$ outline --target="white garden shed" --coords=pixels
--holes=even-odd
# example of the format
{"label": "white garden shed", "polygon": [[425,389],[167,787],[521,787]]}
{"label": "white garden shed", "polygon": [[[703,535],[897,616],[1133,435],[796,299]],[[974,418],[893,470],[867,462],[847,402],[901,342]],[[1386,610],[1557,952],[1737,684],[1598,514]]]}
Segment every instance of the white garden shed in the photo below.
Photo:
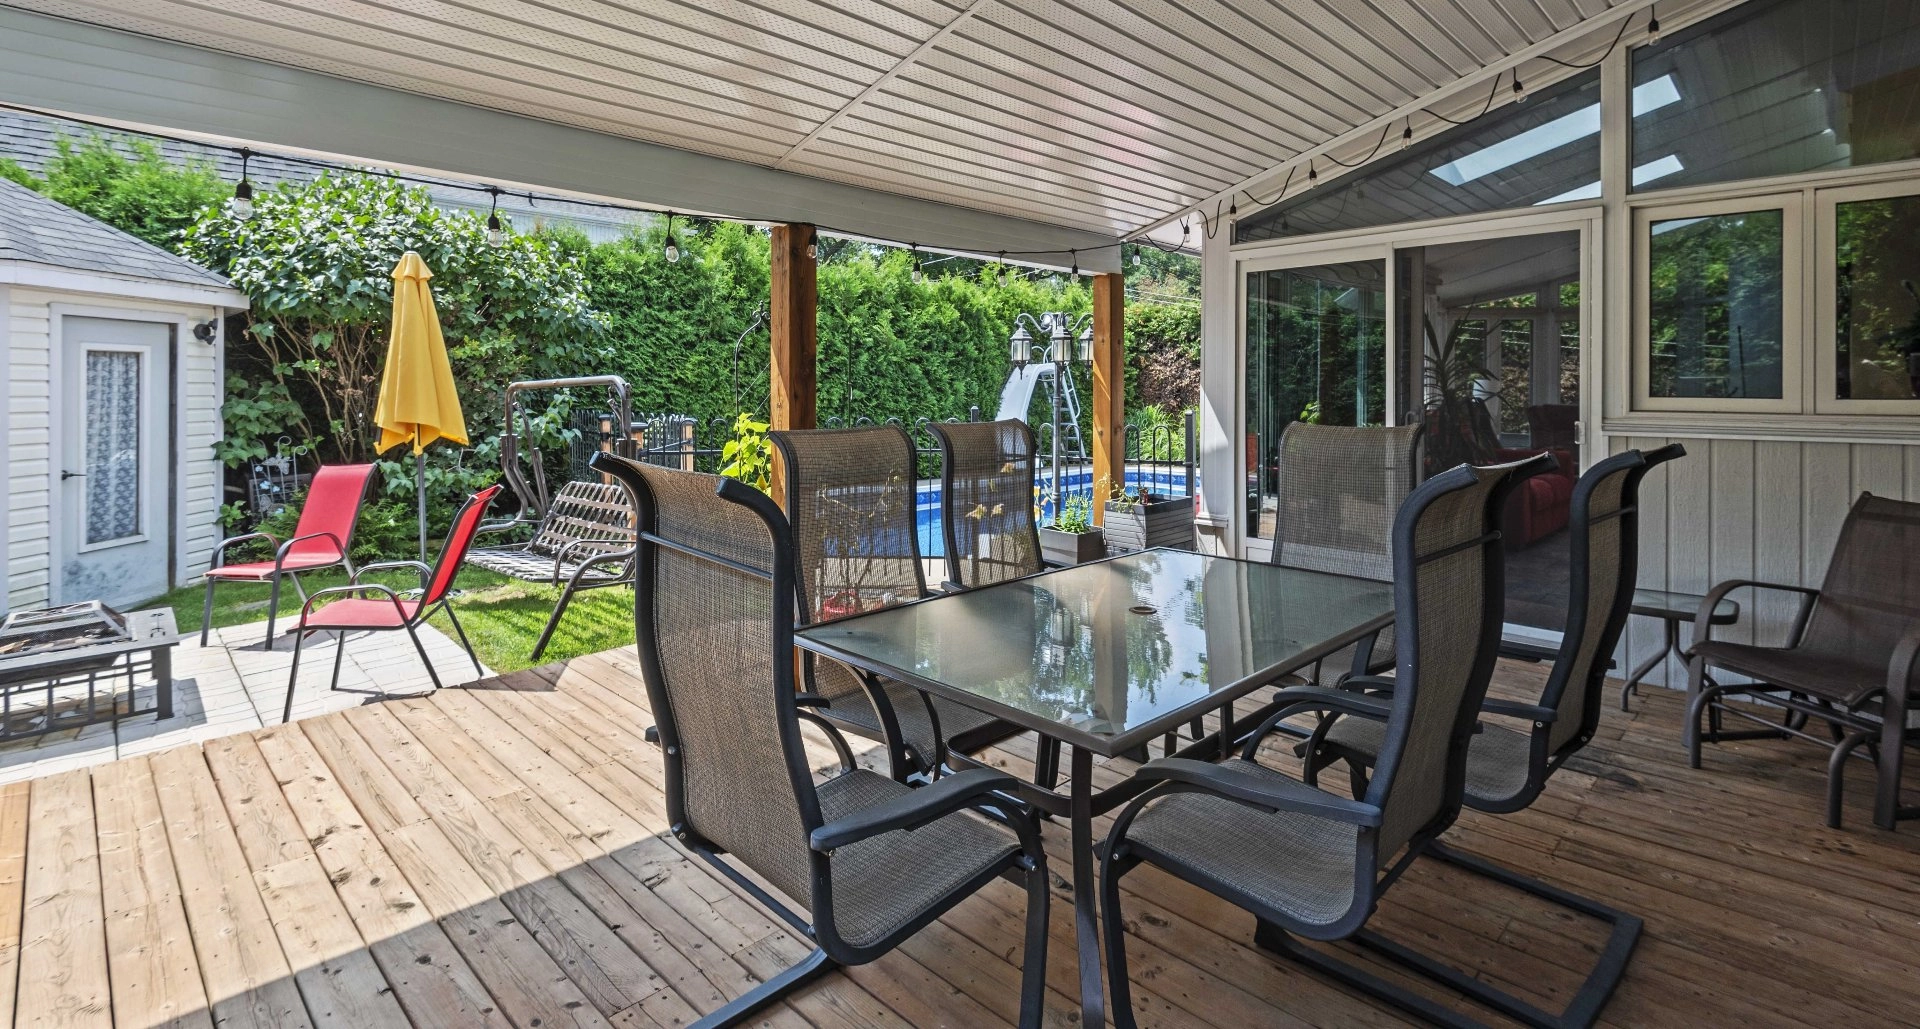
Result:
{"label": "white garden shed", "polygon": [[205,567],[217,540],[223,471],[211,448],[222,432],[223,315],[249,302],[222,277],[9,181],[0,180],[0,392],[8,438],[0,453],[0,477],[7,485],[0,611],[95,599],[114,605],[136,604],[192,579]]}

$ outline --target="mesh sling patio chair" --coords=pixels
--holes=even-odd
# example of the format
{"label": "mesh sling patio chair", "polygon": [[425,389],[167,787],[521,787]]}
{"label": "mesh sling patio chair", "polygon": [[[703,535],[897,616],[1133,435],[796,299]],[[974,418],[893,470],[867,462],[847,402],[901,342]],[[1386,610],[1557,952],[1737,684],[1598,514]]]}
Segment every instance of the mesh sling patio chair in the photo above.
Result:
{"label": "mesh sling patio chair", "polygon": [[[201,644],[207,645],[217,582],[269,582],[271,587],[266,636],[267,648],[273,648],[282,579],[290,579],[304,602],[307,598],[297,573],[342,565],[350,576],[355,572],[349,555],[354,528],[374,471],[373,464],[322,465],[309,483],[293,536],[283,541],[266,532],[254,532],[222,540],[215,548],[210,569],[205,573],[206,587]],[[275,547],[273,560],[223,564],[224,551],[233,544],[262,538]]]}
{"label": "mesh sling patio chair", "polygon": [[[1024,884],[1028,904],[1020,1024],[1037,1027],[1042,1013],[1048,921],[1048,883],[1037,823],[1003,797],[1017,782],[1007,774],[976,768],[917,789],[845,762],[840,773],[816,784],[799,729],[813,702],[795,684],[795,544],[789,523],[768,497],[736,481],[597,454],[591,467],[617,477],[632,493],[639,529],[635,621],[645,689],[662,744],[669,823],[676,838],[816,943],[808,957],[699,1021],[702,1026],[738,1025],[762,1007],[836,967],[872,961],[999,876]],[[799,905],[796,913],[734,865],[735,861]]]}
{"label": "mesh sling patio chair", "polygon": [[[1691,767],[1700,768],[1703,742],[1796,737],[1832,747],[1828,770],[1827,825],[1840,827],[1846,763],[1862,746],[1878,767],[1873,822],[1891,831],[1900,819],[1920,816],[1920,806],[1901,806],[1900,791],[1904,748],[1920,742],[1920,729],[1909,725],[1920,706],[1920,539],[1920,504],[1862,494],[1848,512],[1820,588],[1738,579],[1720,583],[1706,596],[1695,623],[1695,642],[1689,651],[1689,703],[1685,733]],[[1782,646],[1762,646],[1710,639],[1712,611],[1731,592],[1744,588],[1800,595],[1800,605]],[[1781,709],[1784,721],[1773,724],[1730,699]],[[1727,713],[1768,726],[1762,729],[1731,731],[1722,728]],[[1827,723],[1828,740],[1806,731],[1808,721]],[[1750,682],[1719,682],[1715,672]]]}
{"label": "mesh sling patio chair", "polygon": [[[477,676],[486,674],[448,601],[452,583],[488,509],[503,487],[497,484],[470,496],[456,512],[442,551],[432,566],[414,560],[371,563],[360,568],[349,585],[316,591],[304,602],[298,626],[288,631],[295,636],[295,647],[283,712],[283,723],[290,719],[304,639],[316,632],[336,632],[336,651],[330,689],[337,690],[348,632],[406,631],[436,690],[441,688],[440,678],[417,634],[417,628],[437,609],[445,613],[473,664]],[[381,583],[361,582],[360,577],[371,572],[404,568],[420,573],[421,596],[405,600],[394,589]],[[331,597],[339,598],[317,607],[318,601]]]}
{"label": "mesh sling patio chair", "polygon": [[[1384,581],[1392,579],[1391,529],[1396,512],[1416,486],[1422,425],[1359,428],[1293,422],[1283,432],[1280,445],[1278,507],[1271,562],[1278,565]],[[1394,667],[1393,629],[1388,626],[1372,637],[1316,663],[1302,679],[1321,686],[1334,686],[1347,675],[1380,672]]]}
{"label": "mesh sling patio chair", "polygon": [[[1523,731],[1484,718],[1468,749],[1464,804],[1491,813],[1513,813],[1531,806],[1555,771],[1590,741],[1597,729],[1608,662],[1624,632],[1638,570],[1638,495],[1641,482],[1650,469],[1686,453],[1677,443],[1649,453],[1630,450],[1598,462],[1578,482],[1572,495],[1569,548],[1570,588],[1567,619],[1553,668],[1535,705],[1488,699],[1482,712],[1527,722]],[[1560,1016],[1530,1011],[1532,1024],[1589,1026],[1617,985],[1641,930],[1641,919],[1435,843],[1429,853],[1494,880],[1610,924],[1611,934],[1591,975]],[[1320,770],[1338,761],[1350,766],[1353,794],[1362,794],[1386,738],[1379,722],[1334,715],[1323,719],[1303,746],[1306,783],[1316,785]],[[1348,685],[1380,696],[1391,691],[1391,681],[1356,677]]]}
{"label": "mesh sling patio chair", "polygon": [[[943,528],[949,589],[973,589],[1045,571],[1035,518],[1036,450],[1032,429],[1022,420],[1008,419],[990,422],[930,423],[929,428],[941,445]],[[1035,783],[1051,789],[1058,781],[1061,744],[1057,739],[1042,737],[1035,759]],[[950,752],[969,752],[989,745],[1010,734],[1009,727],[995,721],[970,737],[956,736],[948,741]]]}
{"label": "mesh sling patio chair", "polygon": [[[802,620],[813,624],[930,596],[919,545],[916,509],[918,455],[909,436],[897,426],[881,425],[846,429],[776,431],[769,434],[779,454],[786,486],[786,510],[794,537]],[[846,731],[887,744],[897,779],[915,774],[938,775],[947,758],[949,741],[960,740],[972,745],[1017,734],[1020,729],[986,714],[808,653],[803,658],[804,692],[823,701],[818,713]]]}
{"label": "mesh sling patio chair", "polygon": [[[1504,498],[1517,481],[1552,465],[1541,458],[1495,467],[1460,466],[1429,479],[1402,504],[1391,530],[1399,687],[1390,698],[1306,685],[1281,691],[1279,706],[1248,739],[1238,757],[1217,763],[1170,757],[1147,763],[1136,774],[1155,785],[1115,818],[1102,862],[1102,917],[1116,1025],[1130,1029],[1132,1018],[1119,884],[1125,874],[1145,861],[1254,913],[1257,943],[1428,1020],[1445,1024],[1471,1024],[1453,1011],[1295,940],[1354,940],[1386,959],[1426,973],[1418,954],[1364,928],[1383,894],[1454,820],[1462,804],[1467,748],[1496,658],[1502,625],[1504,557],[1499,528]],[[1283,719],[1314,710],[1384,721],[1386,745],[1368,791],[1352,800],[1315,789],[1257,762],[1261,741]]]}

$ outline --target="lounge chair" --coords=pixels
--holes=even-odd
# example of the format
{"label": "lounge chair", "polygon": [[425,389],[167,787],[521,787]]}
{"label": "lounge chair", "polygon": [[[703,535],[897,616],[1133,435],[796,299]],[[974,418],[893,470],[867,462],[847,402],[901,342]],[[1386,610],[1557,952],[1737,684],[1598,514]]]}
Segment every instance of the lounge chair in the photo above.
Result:
{"label": "lounge chair", "polygon": [[[816,944],[806,958],[696,1023],[705,1028],[740,1024],[768,1004],[837,967],[873,961],[993,880],[1005,876],[1025,886],[1027,900],[1020,1025],[1038,1026],[1042,1017],[1048,926],[1048,879],[1036,820],[1005,798],[1017,781],[1001,772],[974,768],[917,789],[846,762],[838,774],[816,783],[799,728],[812,700],[795,690],[794,535],[783,514],[767,496],[735,480],[653,466],[603,453],[594,456],[591,467],[614,475],[632,491],[639,529],[636,622],[642,677],[663,750],[667,813],[677,839]],[[792,910],[760,881],[800,906]]]}
{"label": "lounge chair", "polygon": [[[1258,922],[1255,942],[1433,1022],[1464,1024],[1459,1014],[1294,939],[1354,940],[1386,958],[1425,972],[1410,950],[1363,928],[1381,899],[1403,871],[1453,823],[1462,803],[1468,747],[1497,654],[1502,624],[1504,559],[1499,527],[1504,498],[1518,480],[1551,465],[1545,457],[1513,465],[1453,468],[1415,490],[1397,514],[1392,531],[1397,645],[1397,688],[1389,698],[1305,685],[1280,692],[1280,705],[1248,740],[1240,756],[1218,763],[1167,757],[1144,765],[1136,775],[1156,785],[1115,818],[1102,864],[1102,913],[1115,1021],[1122,1029],[1133,1027],[1119,882],[1134,867],[1148,862],[1254,913]],[[1313,710],[1384,722],[1380,769],[1363,795],[1349,799],[1310,787],[1254,760],[1262,741],[1282,719]]]}
{"label": "lounge chair", "polygon": [[[1685,734],[1691,767],[1701,767],[1701,742],[1796,737],[1832,747],[1828,770],[1827,825],[1840,827],[1846,762],[1863,745],[1878,766],[1873,821],[1892,831],[1899,819],[1920,816],[1920,807],[1899,804],[1903,750],[1920,741],[1920,728],[1909,727],[1920,700],[1915,672],[1920,660],[1920,504],[1862,494],[1848,513],[1820,588],[1737,578],[1717,585],[1702,603],[1689,656],[1689,704]],[[1711,614],[1728,594],[1743,588],[1798,594],[1801,603],[1782,646],[1758,646],[1711,639]],[[1783,722],[1771,723],[1731,700],[1783,709]],[[1764,724],[1763,730],[1724,730],[1723,716],[1730,715]],[[1826,723],[1827,740],[1805,730],[1809,721]],[[1715,673],[1752,681],[1720,682]]]}
{"label": "lounge chair", "polygon": [[[283,541],[266,532],[254,532],[222,540],[215,548],[210,569],[205,574],[206,588],[201,645],[208,645],[216,584],[222,582],[267,582],[271,584],[266,639],[268,649],[273,648],[282,578],[290,579],[304,602],[307,598],[297,573],[342,565],[351,576],[354,571],[350,557],[353,532],[374,470],[373,464],[321,466],[308,486],[293,537]],[[264,538],[275,548],[273,560],[222,564],[226,549],[233,544]]]}
{"label": "lounge chair", "polygon": [[[445,613],[474,665],[476,677],[485,673],[448,600],[452,582],[490,504],[504,487],[495,484],[473,495],[457,511],[441,554],[432,566],[416,561],[380,562],[361,567],[349,585],[317,591],[304,602],[298,626],[289,631],[297,638],[283,712],[283,723],[290,719],[304,639],[316,632],[330,631],[337,634],[335,659],[330,688],[337,690],[348,632],[406,631],[437,690],[441,681],[416,632],[436,608]],[[409,568],[420,573],[421,596],[405,600],[392,588],[380,583],[360,582],[360,577],[370,572]],[[317,607],[318,602],[329,597],[339,598]]]}

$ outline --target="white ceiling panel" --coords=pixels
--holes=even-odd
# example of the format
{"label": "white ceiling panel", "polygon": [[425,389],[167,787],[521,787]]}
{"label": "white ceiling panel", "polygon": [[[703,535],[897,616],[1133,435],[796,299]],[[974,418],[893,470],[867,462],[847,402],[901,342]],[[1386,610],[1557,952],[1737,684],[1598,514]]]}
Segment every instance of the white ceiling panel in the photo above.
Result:
{"label": "white ceiling panel", "polygon": [[1089,232],[1124,234],[1163,221],[1235,186],[1433,98],[1453,110],[1455,87],[1533,47],[1590,48],[1596,20],[1646,6],[1643,0],[2,0],[13,7],[408,92],[838,182]]}

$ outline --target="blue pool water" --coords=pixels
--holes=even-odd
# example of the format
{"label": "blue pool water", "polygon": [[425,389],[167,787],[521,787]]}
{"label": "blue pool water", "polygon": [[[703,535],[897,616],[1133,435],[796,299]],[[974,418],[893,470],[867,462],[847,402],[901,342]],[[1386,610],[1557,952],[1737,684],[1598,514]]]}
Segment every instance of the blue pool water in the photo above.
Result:
{"label": "blue pool water", "polygon": [[[928,558],[945,556],[941,508],[941,483],[936,479],[921,481],[916,498],[916,525],[920,552]],[[1125,475],[1126,487],[1129,493],[1142,488],[1162,496],[1190,496],[1185,469],[1176,467],[1129,469]],[[1092,490],[1092,474],[1089,468],[1063,474],[1061,488],[1066,495],[1087,494]],[[1040,504],[1040,524],[1047,525],[1052,519],[1052,501],[1048,500]],[[1052,478],[1043,472],[1039,484],[1043,493],[1051,489]]]}

